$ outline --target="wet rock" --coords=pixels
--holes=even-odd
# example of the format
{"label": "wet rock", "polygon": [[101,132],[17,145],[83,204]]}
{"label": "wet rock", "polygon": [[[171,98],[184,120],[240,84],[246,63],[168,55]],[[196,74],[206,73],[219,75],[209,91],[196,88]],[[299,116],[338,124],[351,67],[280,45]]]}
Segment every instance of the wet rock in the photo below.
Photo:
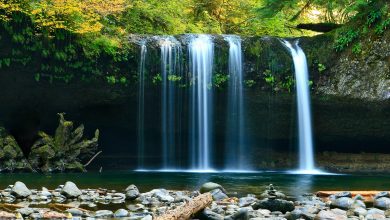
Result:
{"label": "wet rock", "polygon": [[80,196],[82,194],[81,190],[77,187],[75,183],[68,181],[68,183],[67,181],[62,189],[61,193],[67,197],[68,198],[74,198]]}
{"label": "wet rock", "polygon": [[13,186],[11,190],[11,193],[18,198],[25,198],[32,194],[32,193],[23,182],[17,181]]}
{"label": "wet rock", "polygon": [[219,201],[225,199],[229,198],[228,197],[221,189],[215,189],[210,192],[212,196],[214,201]]}
{"label": "wet rock", "polygon": [[367,214],[367,210],[365,208],[359,207],[357,207],[353,209],[353,211],[354,215],[359,216],[366,216]]}
{"label": "wet rock", "polygon": [[137,198],[140,194],[138,188],[134,185],[133,184],[129,186],[125,189],[126,195],[126,199],[133,200]]}
{"label": "wet rock", "polygon": [[114,216],[117,217],[126,217],[130,214],[129,213],[127,210],[123,209],[119,209],[115,211]]}
{"label": "wet rock", "polygon": [[284,213],[289,211],[293,211],[294,209],[294,203],[290,201],[279,199],[264,199],[257,202],[252,206],[254,210],[259,209],[266,209],[272,211],[280,211]]}
{"label": "wet rock", "polygon": [[261,195],[260,197],[264,199],[266,198],[273,199],[284,199],[287,197],[284,194],[279,191],[278,191],[274,188],[273,184],[270,184],[267,188]]}
{"label": "wet rock", "polygon": [[384,191],[382,192],[377,193],[374,197],[374,199],[377,199],[385,197],[386,198],[390,198],[390,196],[389,192]]}
{"label": "wet rock", "polygon": [[73,208],[69,208],[71,209],[68,209],[65,211],[72,214],[72,216],[81,216],[83,215],[83,211],[79,210],[81,209]]}
{"label": "wet rock", "polygon": [[113,212],[109,210],[98,210],[100,211],[96,211],[94,217],[97,218],[108,218],[113,216]]}
{"label": "wet rock", "polygon": [[374,207],[385,210],[390,209],[390,198],[385,197],[381,197],[379,198],[374,200],[373,205]]}
{"label": "wet rock", "polygon": [[331,206],[334,207],[346,210],[351,209],[349,208],[360,207],[364,208],[366,207],[363,201],[359,200],[355,200],[348,197],[341,197],[336,199],[331,202]]}
{"label": "wet rock", "polygon": [[200,215],[199,213],[199,217],[200,219],[209,220],[224,220],[224,217],[221,215],[212,211],[211,210],[206,208],[203,212],[202,211]]}
{"label": "wet rock", "polygon": [[244,207],[249,206],[258,201],[259,200],[254,197],[243,197],[239,199],[239,205],[240,207]]}
{"label": "wet rock", "polygon": [[344,192],[340,192],[335,194],[334,195],[336,199],[339,198],[345,197],[350,198],[352,198],[352,196],[351,192],[345,191]]}
{"label": "wet rock", "polygon": [[26,207],[22,208],[16,209],[17,212],[24,216],[28,216],[35,212],[36,211],[32,208],[29,208]]}
{"label": "wet rock", "polygon": [[208,183],[203,184],[200,189],[200,193],[203,193],[210,192],[216,189],[220,189],[223,193],[226,193],[226,190],[220,185],[216,183],[210,182],[206,182]]}
{"label": "wet rock", "polygon": [[156,189],[158,190],[153,190],[154,194],[152,195],[159,199],[159,201],[164,202],[173,202],[174,200],[174,199],[171,195],[170,196],[168,191],[164,189]]}
{"label": "wet rock", "polygon": [[240,209],[235,213],[231,215],[224,218],[224,220],[248,220],[249,218],[249,214],[248,209],[244,208],[243,208],[241,209]]}
{"label": "wet rock", "polygon": [[345,215],[340,213],[328,210],[323,210],[319,212],[314,219],[315,220],[346,220],[347,218],[346,213]]}

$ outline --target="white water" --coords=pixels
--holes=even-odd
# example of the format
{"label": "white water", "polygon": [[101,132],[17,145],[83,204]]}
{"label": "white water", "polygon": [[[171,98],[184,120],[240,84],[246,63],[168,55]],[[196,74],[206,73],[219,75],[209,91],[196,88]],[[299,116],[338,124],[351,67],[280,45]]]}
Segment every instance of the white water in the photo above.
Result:
{"label": "white water", "polygon": [[176,95],[176,88],[175,83],[171,77],[181,77],[181,74],[179,66],[179,61],[181,53],[181,47],[177,40],[172,37],[165,37],[160,39],[161,65],[162,89],[162,133],[162,145],[163,169],[169,169],[173,168],[177,166],[177,158],[175,158],[176,152],[175,134],[176,124],[176,120],[179,115],[176,110],[175,105]]}
{"label": "white water", "polygon": [[283,41],[284,45],[289,49],[292,55],[293,60],[295,69],[295,73],[297,96],[298,119],[299,135],[299,170],[295,173],[308,174],[317,174],[321,172],[315,169],[314,156],[313,149],[312,126],[311,117],[309,85],[307,60],[304,51],[298,46],[298,41],[293,45],[287,41]]}
{"label": "white water", "polygon": [[244,105],[243,98],[244,100],[243,89],[243,62],[241,44],[241,38],[238,36],[228,35],[223,38],[229,43],[229,59],[228,63],[229,77],[228,100],[227,111],[227,125],[225,151],[225,168],[231,170],[239,170],[248,169],[245,163],[248,159],[245,154],[246,150],[244,146]]}
{"label": "white water", "polygon": [[192,84],[190,103],[191,107],[190,130],[190,147],[189,156],[191,163],[191,169],[196,170],[212,170],[211,166],[212,150],[210,133],[212,128],[211,127],[212,118],[211,114],[212,110],[212,87],[212,73],[214,53],[214,45],[210,36],[206,35],[200,35],[196,36],[193,36],[189,44],[190,70],[192,75],[190,84]]}
{"label": "white water", "polygon": [[140,48],[141,48],[140,54],[139,71],[138,70],[139,78],[138,99],[138,168],[143,170],[144,165],[145,143],[144,126],[145,128],[144,122],[145,118],[144,118],[145,96],[145,64],[147,52],[147,47],[145,42],[141,42]]}

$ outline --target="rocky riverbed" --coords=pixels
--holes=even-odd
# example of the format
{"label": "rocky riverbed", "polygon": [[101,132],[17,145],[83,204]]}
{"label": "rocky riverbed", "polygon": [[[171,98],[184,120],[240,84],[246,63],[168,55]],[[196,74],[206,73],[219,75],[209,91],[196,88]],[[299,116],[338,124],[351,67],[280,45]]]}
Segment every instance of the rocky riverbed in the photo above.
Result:
{"label": "rocky riverbed", "polygon": [[381,192],[371,196],[356,194],[349,192],[340,192],[324,197],[318,197],[314,194],[304,194],[297,198],[291,198],[279,191],[273,185],[269,185],[265,191],[259,195],[249,194],[238,199],[233,192],[227,192],[221,185],[211,182],[203,184],[199,190],[193,191],[183,191],[160,189],[154,189],[148,192],[140,192],[136,185],[130,185],[122,191],[118,191],[101,188],[95,189],[79,189],[75,183],[69,181],[51,190],[44,187],[40,189],[29,189],[23,182],[17,182],[0,191],[0,219],[116,219],[147,220],[162,216],[189,203],[196,197],[204,193],[210,193],[213,197],[208,206],[201,211],[193,214],[193,219],[206,220],[256,220],[269,219],[280,220],[285,219],[289,220],[304,219],[327,220],[336,219],[390,219],[390,194],[386,192]]}

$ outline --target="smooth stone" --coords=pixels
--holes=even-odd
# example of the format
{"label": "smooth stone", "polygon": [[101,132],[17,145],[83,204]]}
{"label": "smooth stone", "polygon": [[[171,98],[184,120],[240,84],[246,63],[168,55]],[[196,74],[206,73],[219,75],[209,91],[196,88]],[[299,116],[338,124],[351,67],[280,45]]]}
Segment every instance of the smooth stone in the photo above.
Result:
{"label": "smooth stone", "polygon": [[138,189],[135,185],[131,184],[133,185],[129,185],[125,190],[126,194],[126,199],[133,200],[137,198],[140,194]]}
{"label": "smooth stone", "polygon": [[82,194],[81,190],[77,187],[75,183],[68,181],[68,183],[67,181],[62,189],[61,193],[67,197],[68,198],[74,198],[80,196]]}
{"label": "smooth stone", "polygon": [[390,196],[389,192],[385,191],[384,191],[377,193],[374,197],[374,199],[384,198],[382,197],[390,198]]}
{"label": "smooth stone", "polygon": [[289,212],[294,210],[294,203],[290,201],[279,199],[264,199],[255,203],[252,207],[254,210],[259,209],[266,209],[271,211],[271,212],[275,211],[279,211],[284,213]]}
{"label": "smooth stone", "polygon": [[54,201],[58,203],[61,203],[65,201],[66,201],[66,197],[61,195],[62,196],[57,196],[53,198],[53,202]]}
{"label": "smooth stone", "polygon": [[229,198],[228,197],[221,189],[215,189],[210,192],[214,201],[219,201],[225,199]]}
{"label": "smooth stone", "polygon": [[351,198],[347,197],[340,197],[331,202],[331,207],[334,207],[346,210],[350,209],[355,202],[356,201]]}
{"label": "smooth stone", "polygon": [[245,208],[241,208],[243,209],[240,209],[235,213],[230,216],[225,217],[224,220],[248,220],[249,218],[249,213],[247,209]]}
{"label": "smooth stone", "polygon": [[14,195],[18,198],[25,198],[31,195],[32,193],[23,182],[17,181],[13,186],[11,192]]}
{"label": "smooth stone", "polygon": [[129,213],[127,210],[123,209],[119,209],[115,211],[114,216],[117,217],[126,217],[130,214]]}
{"label": "smooth stone", "polygon": [[151,220],[154,218],[150,215],[148,215],[144,217],[140,220]]}
{"label": "smooth stone", "polygon": [[336,199],[339,198],[345,197],[352,198],[352,196],[351,192],[345,191],[344,192],[340,192],[335,194],[334,195]]}
{"label": "smooth stone", "polygon": [[370,208],[367,212],[367,214],[379,214],[383,215],[386,213],[384,211],[376,208]]}
{"label": "smooth stone", "polygon": [[168,191],[161,189],[162,190],[157,190],[154,192],[154,196],[158,198],[161,202],[173,202],[175,199],[171,196],[169,195]]}
{"label": "smooth stone", "polygon": [[328,210],[323,210],[319,212],[314,219],[315,220],[346,220],[347,218],[347,216],[346,215],[338,214],[332,211]]}
{"label": "smooth stone", "polygon": [[270,194],[269,190],[266,190],[265,192],[260,195],[260,198],[264,199],[267,198],[272,198],[270,197],[277,199],[285,199],[286,197],[286,195],[278,191],[274,192],[275,195],[270,195]]}
{"label": "smooth stone", "polygon": [[226,190],[219,184],[211,182],[207,182],[202,185],[200,189],[200,193],[203,193],[201,194],[208,192],[210,192],[214,190],[219,189],[224,193],[226,193]]}
{"label": "smooth stone", "polygon": [[200,219],[209,220],[224,220],[224,217],[221,215],[212,211],[211,210],[206,208],[200,215]]}
{"label": "smooth stone", "polygon": [[364,201],[365,199],[362,195],[358,194],[352,199],[357,200]]}
{"label": "smooth stone", "polygon": [[94,217],[96,218],[111,217],[113,216],[113,212],[109,210],[98,210],[97,212],[96,210]]}
{"label": "smooth stone", "polygon": [[26,207],[17,209],[15,210],[24,216],[28,216],[35,212],[36,211],[32,208],[31,208]]}
{"label": "smooth stone", "polygon": [[69,208],[71,209],[67,209],[66,212],[70,213],[74,216],[81,216],[83,215],[83,211],[79,210],[81,209],[73,208]]}
{"label": "smooth stone", "polygon": [[254,197],[243,197],[239,199],[239,205],[240,207],[244,207],[249,206],[258,201],[259,200]]}
{"label": "smooth stone", "polygon": [[390,198],[384,197],[379,197],[379,198],[374,200],[373,205],[374,207],[384,210],[390,209]]}
{"label": "smooth stone", "polygon": [[361,216],[366,216],[367,214],[367,210],[364,208],[361,207],[357,207],[353,209],[354,215],[358,216],[363,215]]}

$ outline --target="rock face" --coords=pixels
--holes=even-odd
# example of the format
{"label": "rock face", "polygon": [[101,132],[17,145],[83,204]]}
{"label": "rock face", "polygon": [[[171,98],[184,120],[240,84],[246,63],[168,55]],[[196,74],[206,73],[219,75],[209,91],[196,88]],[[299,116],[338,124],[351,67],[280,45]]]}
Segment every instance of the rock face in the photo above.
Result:
{"label": "rock face", "polygon": [[25,198],[31,195],[32,193],[23,182],[21,182],[17,181],[14,185],[11,190],[12,194],[16,196],[18,198]]}
{"label": "rock face", "polygon": [[222,192],[226,193],[225,189],[220,185],[216,183],[210,182],[203,184],[200,189],[200,193],[204,193],[212,191],[216,189],[220,189]]}
{"label": "rock face", "polygon": [[68,198],[75,198],[81,195],[82,194],[81,190],[77,187],[75,183],[68,181],[68,183],[67,181],[62,189],[61,193],[67,197]]}

